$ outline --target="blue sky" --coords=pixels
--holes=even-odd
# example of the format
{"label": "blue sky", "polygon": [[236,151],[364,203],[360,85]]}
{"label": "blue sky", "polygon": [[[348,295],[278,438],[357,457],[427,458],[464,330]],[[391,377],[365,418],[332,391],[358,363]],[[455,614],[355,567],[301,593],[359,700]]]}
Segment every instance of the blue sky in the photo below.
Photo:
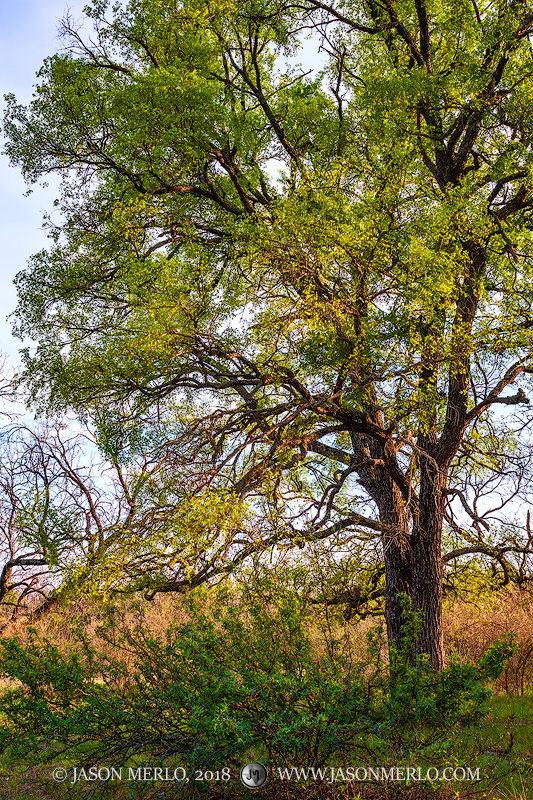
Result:
{"label": "blue sky", "polygon": [[[51,185],[47,190],[36,186],[30,197],[23,197],[26,187],[17,169],[9,167],[7,157],[3,154],[0,158],[0,351],[8,354],[14,364],[19,362],[18,351],[21,343],[11,335],[11,325],[5,317],[14,310],[16,303],[16,292],[12,282],[17,272],[24,268],[30,255],[45,246],[47,241],[41,229],[43,212],[50,207],[56,193]],[[58,50],[60,46],[57,36],[57,24],[67,6],[67,0],[0,0],[0,96],[12,91],[22,103],[31,100],[32,87],[36,80],[35,75],[45,57]],[[70,7],[76,16],[81,16],[82,3],[69,3]]]}

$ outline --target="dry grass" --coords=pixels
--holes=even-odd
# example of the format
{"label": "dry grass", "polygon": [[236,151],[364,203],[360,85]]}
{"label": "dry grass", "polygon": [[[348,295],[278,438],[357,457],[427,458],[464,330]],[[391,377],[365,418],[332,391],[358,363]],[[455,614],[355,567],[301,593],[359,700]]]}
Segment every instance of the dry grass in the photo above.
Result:
{"label": "dry grass", "polygon": [[533,594],[521,590],[514,588],[476,598],[470,598],[466,601],[456,601],[447,605],[444,616],[445,642],[448,650],[452,648],[458,652],[462,658],[477,661],[485,650],[497,639],[505,634],[516,633],[518,642],[518,651],[509,663],[495,686],[495,690],[517,696],[521,696],[533,690]]}

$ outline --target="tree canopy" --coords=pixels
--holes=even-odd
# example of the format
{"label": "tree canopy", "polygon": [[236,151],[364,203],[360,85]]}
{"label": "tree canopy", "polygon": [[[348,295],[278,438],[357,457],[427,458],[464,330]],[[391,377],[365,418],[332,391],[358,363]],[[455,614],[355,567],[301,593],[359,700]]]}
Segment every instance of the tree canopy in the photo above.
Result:
{"label": "tree canopy", "polygon": [[[50,222],[51,248],[36,255],[17,279],[20,300],[15,331],[39,343],[25,351],[24,379],[36,405],[55,412],[70,409],[93,420],[103,452],[135,470],[135,461],[149,451],[158,465],[140,485],[128,520],[101,540],[102,564],[119,554],[126,574],[149,592],[180,590],[232,569],[257,552],[294,547],[319,552],[339,578],[338,591],[327,602],[346,602],[359,614],[378,612],[384,596],[389,639],[402,641],[401,595],[406,592],[425,619],[418,644],[437,668],[443,664],[441,618],[443,580],[452,586],[469,556],[489,559],[503,582],[530,579],[531,533],[516,517],[515,501],[529,497],[531,416],[526,393],[533,373],[533,150],[533,12],[522,0],[298,0],[139,0],[109,9],[99,1],[86,10],[92,33],[63,20],[64,49],[44,62],[32,103],[25,109],[10,95],[5,120],[8,153],[31,183],[53,172],[62,175],[61,223]],[[294,67],[314,49],[324,68]],[[358,583],[341,577],[343,563],[358,564]]]}

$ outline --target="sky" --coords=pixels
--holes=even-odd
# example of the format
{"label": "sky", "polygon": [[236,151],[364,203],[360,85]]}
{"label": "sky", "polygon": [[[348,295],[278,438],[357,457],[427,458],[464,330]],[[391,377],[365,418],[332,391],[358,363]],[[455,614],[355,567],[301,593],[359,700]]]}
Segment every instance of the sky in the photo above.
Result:
{"label": "sky", "polygon": [[[47,245],[46,236],[42,230],[43,212],[51,208],[53,200],[57,195],[51,181],[48,189],[35,186],[30,197],[24,197],[27,188],[17,168],[10,167],[6,156],[2,154],[0,158],[0,352],[7,354],[14,367],[20,362],[18,351],[22,344],[11,335],[11,323],[6,318],[16,307],[16,290],[13,284],[13,277],[24,268],[29,257]],[[75,3],[64,0],[0,0],[0,97],[2,101],[2,113],[5,106],[3,99],[4,94],[13,92],[20,102],[26,103],[31,100],[32,88],[36,81],[35,76],[45,57],[57,51],[61,47],[57,35],[57,24],[67,7],[79,18],[84,2]]]}

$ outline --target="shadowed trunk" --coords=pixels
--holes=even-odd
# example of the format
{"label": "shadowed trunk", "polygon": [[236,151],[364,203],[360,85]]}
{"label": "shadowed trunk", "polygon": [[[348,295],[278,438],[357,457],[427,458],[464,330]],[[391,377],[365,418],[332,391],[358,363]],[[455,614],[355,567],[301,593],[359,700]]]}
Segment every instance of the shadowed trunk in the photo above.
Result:
{"label": "shadowed trunk", "polygon": [[444,485],[444,479],[436,465],[424,457],[421,461],[421,479],[419,512],[414,521],[412,539],[412,610],[423,612],[422,627],[417,646],[417,653],[428,653],[432,667],[441,670],[444,664],[442,620],[442,585],[443,575],[441,547],[444,495],[442,490]]}
{"label": "shadowed trunk", "polygon": [[390,528],[383,538],[383,547],[386,585],[385,600],[385,616],[389,643],[393,643],[400,649],[403,643],[403,630],[402,609],[400,598],[402,594],[412,595],[412,570],[409,520],[400,491],[391,480],[381,496],[380,518]]}

